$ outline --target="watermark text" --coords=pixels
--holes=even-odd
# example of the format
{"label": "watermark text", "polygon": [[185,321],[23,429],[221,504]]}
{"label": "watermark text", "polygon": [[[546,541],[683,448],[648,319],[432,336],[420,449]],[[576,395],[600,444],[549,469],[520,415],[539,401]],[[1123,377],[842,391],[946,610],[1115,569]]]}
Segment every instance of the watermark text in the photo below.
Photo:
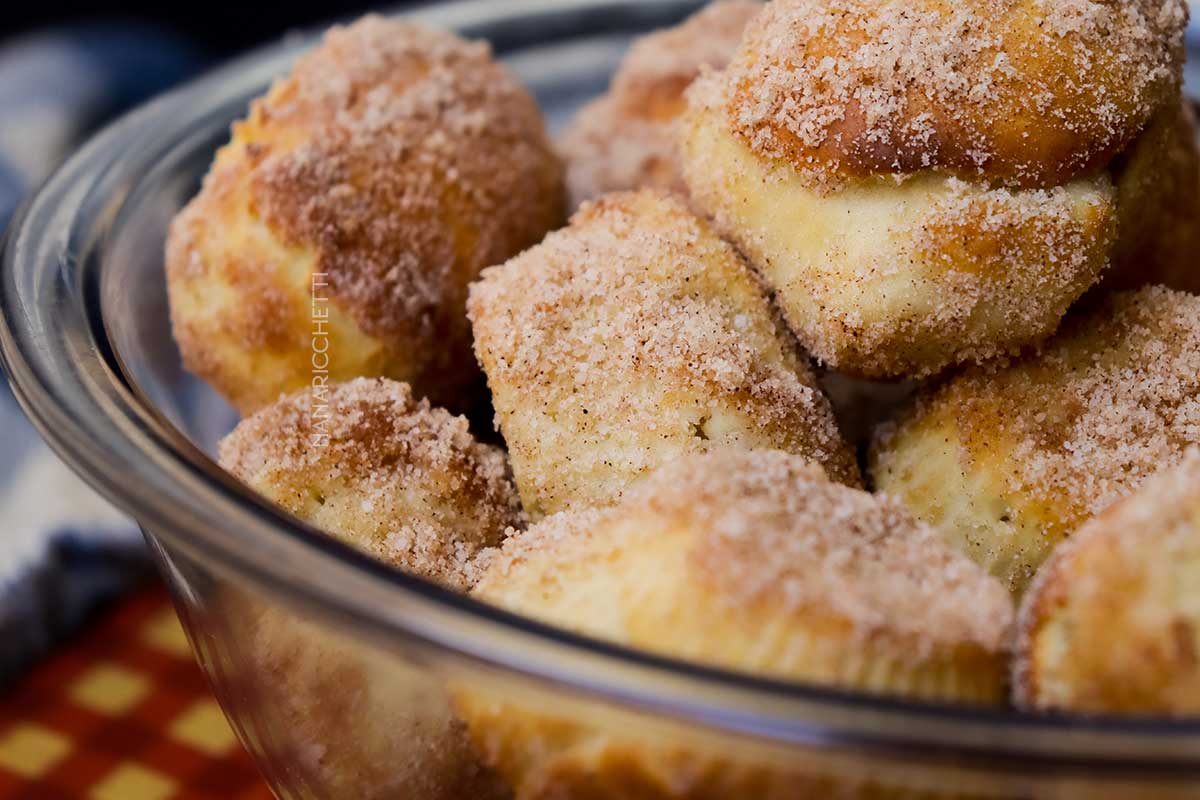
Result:
{"label": "watermark text", "polygon": [[321,272],[313,272],[311,281],[310,339],[311,343],[310,380],[312,399],[312,431],[309,444],[320,449],[329,445],[329,430],[330,420],[329,397],[330,338],[329,329],[329,301],[325,293],[328,286],[328,274]]}

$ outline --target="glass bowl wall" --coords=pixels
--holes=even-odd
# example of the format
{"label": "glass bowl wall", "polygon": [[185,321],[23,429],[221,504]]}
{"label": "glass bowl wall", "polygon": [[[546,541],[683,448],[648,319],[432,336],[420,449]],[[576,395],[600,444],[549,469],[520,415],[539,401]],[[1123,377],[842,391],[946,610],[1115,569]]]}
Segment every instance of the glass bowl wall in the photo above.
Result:
{"label": "glass bowl wall", "polygon": [[[200,660],[237,732],[282,798],[396,797],[429,800],[480,796],[478,786],[438,786],[437,767],[460,750],[461,732],[450,711],[451,698],[471,698],[562,725],[648,764],[713,763],[727,784],[705,780],[678,795],[719,799],[851,796],[1114,798],[1200,797],[1200,722],[1079,721],[921,705],[731,675],[594,642],[517,619],[380,566],[258,500],[217,469],[210,456],[236,418],[212,392],[182,372],[169,329],[161,256],[167,223],[191,194],[232,122],[309,41],[301,38],[239,61],[118,121],[65,166],[20,213],[9,234],[0,281],[0,351],[19,398],[50,444],[86,479],[142,523]],[[451,3],[419,13],[426,21],[487,39],[536,93],[553,128],[603,87],[630,36],[681,19],[697,2],[582,0]],[[653,781],[599,796],[663,797],[672,795]]]}

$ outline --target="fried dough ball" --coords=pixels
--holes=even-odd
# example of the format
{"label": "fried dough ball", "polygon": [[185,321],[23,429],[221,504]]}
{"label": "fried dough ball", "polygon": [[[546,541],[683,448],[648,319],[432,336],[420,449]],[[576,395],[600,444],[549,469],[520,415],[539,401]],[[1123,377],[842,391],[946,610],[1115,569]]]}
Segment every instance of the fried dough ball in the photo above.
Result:
{"label": "fried dough ball", "polygon": [[1133,293],[1116,293],[1090,315],[1070,320],[1038,356],[973,368],[921,396],[912,412],[893,430],[883,431],[870,468],[876,488],[901,500],[923,521],[940,529],[954,544],[1020,594],[1055,544],[1162,468],[1180,460],[1187,447],[1200,442],[1200,297],[1153,286]]}
{"label": "fried dough ball", "polygon": [[[221,465],[257,492],[333,536],[389,564],[458,590],[467,591],[478,577],[477,554],[502,542],[507,530],[523,521],[502,451],[473,441],[464,419],[414,400],[408,385],[382,379],[361,379],[323,391],[309,390],[286,397],[245,420],[221,443]],[[501,796],[494,777],[479,766],[444,696],[413,678],[387,673],[392,661],[278,608],[233,591],[230,601],[251,657],[247,683],[298,750],[290,755],[305,780],[332,797],[386,798],[408,796],[449,799]]]}
{"label": "fried dough ball", "polygon": [[[1014,612],[1005,588],[893,502],[828,480],[821,469],[800,457],[776,451],[729,450],[691,456],[666,466],[633,489],[614,508],[560,513],[509,539],[487,567],[473,594],[486,602],[577,633],[679,659],[772,678],[858,689],[878,694],[987,705],[1002,702],[1006,695],[1007,649]],[[476,687],[454,688],[455,703],[482,755],[512,784],[517,797],[690,798],[805,796],[777,792],[798,785],[796,776],[747,774],[717,755],[682,752],[669,740],[630,746],[631,729],[595,727],[588,718],[555,718],[552,709],[534,709]],[[731,788],[756,786],[754,794]]]}
{"label": "fried dough ball", "polygon": [[1106,289],[1133,289],[1152,283],[1200,294],[1200,144],[1195,115],[1190,103],[1178,107],[1165,110],[1131,149],[1128,160],[1118,171],[1119,236],[1111,272],[1102,285]]}
{"label": "fried dough ball", "polygon": [[1178,104],[1185,6],[1182,0],[1139,0],[1135,2],[994,0],[776,0],[750,23],[740,50],[726,70],[704,76],[691,87],[681,130],[684,173],[692,198],[745,253],[775,291],[791,326],[812,354],[839,371],[865,378],[922,377],[956,364],[1010,354],[1053,333],[1069,306],[1098,281],[1113,252],[1117,234],[1117,191],[1108,168],[1162,109]]}
{"label": "fried dough ball", "polygon": [[245,415],[308,383],[315,369],[333,381],[376,375],[404,380],[439,403],[464,408],[463,391],[477,380],[464,308],[468,283],[486,266],[500,262],[533,243],[562,220],[562,171],[533,98],[490,54],[489,47],[405,22],[370,16],[350,26],[335,28],[233,126],[232,141],[219,151],[201,191],[175,219],[167,242],[166,267],[174,333],[187,368],[213,385]]}
{"label": "fried dough ball", "polygon": [[499,544],[507,528],[521,525],[522,515],[503,451],[475,441],[465,419],[430,406],[427,400],[415,401],[408,385],[384,379],[358,379],[346,384],[304,391],[284,398],[242,422],[221,444],[220,463],[235,476],[289,512],[381,560],[457,589],[466,589],[471,581],[472,558],[479,550]]}
{"label": "fried dough ball", "polygon": [[1181,464],[1150,479],[1135,494],[1109,508],[1057,548],[1039,572],[1022,605],[1014,687],[1017,703],[1026,708],[1110,714],[1193,715],[1200,713],[1200,507],[1200,451],[1192,449]]}
{"label": "fried dough ball", "polygon": [[559,142],[567,166],[566,181],[572,208],[613,191],[652,188],[686,193],[678,159],[674,125],[684,106],[684,92],[705,67],[723,67],[732,58],[747,22],[763,7],[758,0],[716,0],[677,26],[639,38],[623,59],[606,94],[581,109]]}
{"label": "fried dough ball", "polygon": [[804,355],[790,338],[749,267],[677,198],[646,190],[609,196],[578,211],[570,225],[504,265],[487,270],[472,288],[468,308],[474,328],[476,350],[492,391],[498,425],[505,438],[525,510],[534,518],[569,508],[613,502],[633,480],[682,455],[727,445],[788,450],[814,458],[837,479],[856,484],[859,471]]}

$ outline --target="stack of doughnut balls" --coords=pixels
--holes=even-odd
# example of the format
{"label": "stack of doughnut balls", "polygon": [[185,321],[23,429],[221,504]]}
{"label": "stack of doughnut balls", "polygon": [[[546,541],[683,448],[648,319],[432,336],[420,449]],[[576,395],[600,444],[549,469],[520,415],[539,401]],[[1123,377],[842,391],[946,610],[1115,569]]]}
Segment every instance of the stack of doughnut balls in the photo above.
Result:
{"label": "stack of doughnut balls", "polygon": [[[1185,0],[724,0],[633,45],[607,91],[552,142],[533,97],[483,44],[376,15],[333,30],[235,124],[198,193],[171,225],[165,261],[174,332],[187,368],[216,388],[245,418],[220,447],[221,463],[240,480],[295,515],[386,563],[516,613],[598,639],[735,672],[931,702],[1083,715],[1200,716],[1200,159],[1194,115],[1181,94]],[[762,797],[774,778],[731,768],[711,754],[650,747],[474,686],[451,686],[425,715],[371,687],[373,673],[353,651],[270,609],[246,607],[247,637],[294,735],[313,744],[296,758],[338,796],[380,797],[419,785],[419,797]],[[313,380],[314,314],[319,312],[328,370]],[[497,430],[457,415],[488,406]]]}

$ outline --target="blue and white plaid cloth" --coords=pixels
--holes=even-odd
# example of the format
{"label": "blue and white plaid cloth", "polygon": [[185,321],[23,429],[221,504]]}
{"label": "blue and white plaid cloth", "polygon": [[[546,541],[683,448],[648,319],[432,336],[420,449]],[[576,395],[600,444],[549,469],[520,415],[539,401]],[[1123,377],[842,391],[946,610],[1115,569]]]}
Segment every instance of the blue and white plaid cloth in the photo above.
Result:
{"label": "blue and white plaid cloth", "polygon": [[[26,423],[6,386],[0,381],[0,553],[0,669],[0,685],[79,624],[93,607],[146,573],[146,555],[135,525],[105,504],[54,458]],[[186,77],[201,63],[192,48],[156,30],[91,26],[18,39],[0,45],[0,217],[1,229],[25,192],[43,178],[90,131],[114,113]],[[1200,64],[1195,59],[1189,68],[1189,90],[1200,94]],[[1192,47],[1200,47],[1200,22],[1196,20],[1189,31]]]}
{"label": "blue and white plaid cloth", "polygon": [[[4,381],[0,383],[0,570],[0,686],[8,681],[58,640],[76,628],[96,606],[148,573],[146,552],[136,527],[92,492],[51,454],[27,423]],[[132,26],[91,25],[27,36],[0,43],[0,219],[1,230],[26,192],[43,179],[83,138],[112,115],[190,75],[201,63],[195,49],[160,31]]]}

